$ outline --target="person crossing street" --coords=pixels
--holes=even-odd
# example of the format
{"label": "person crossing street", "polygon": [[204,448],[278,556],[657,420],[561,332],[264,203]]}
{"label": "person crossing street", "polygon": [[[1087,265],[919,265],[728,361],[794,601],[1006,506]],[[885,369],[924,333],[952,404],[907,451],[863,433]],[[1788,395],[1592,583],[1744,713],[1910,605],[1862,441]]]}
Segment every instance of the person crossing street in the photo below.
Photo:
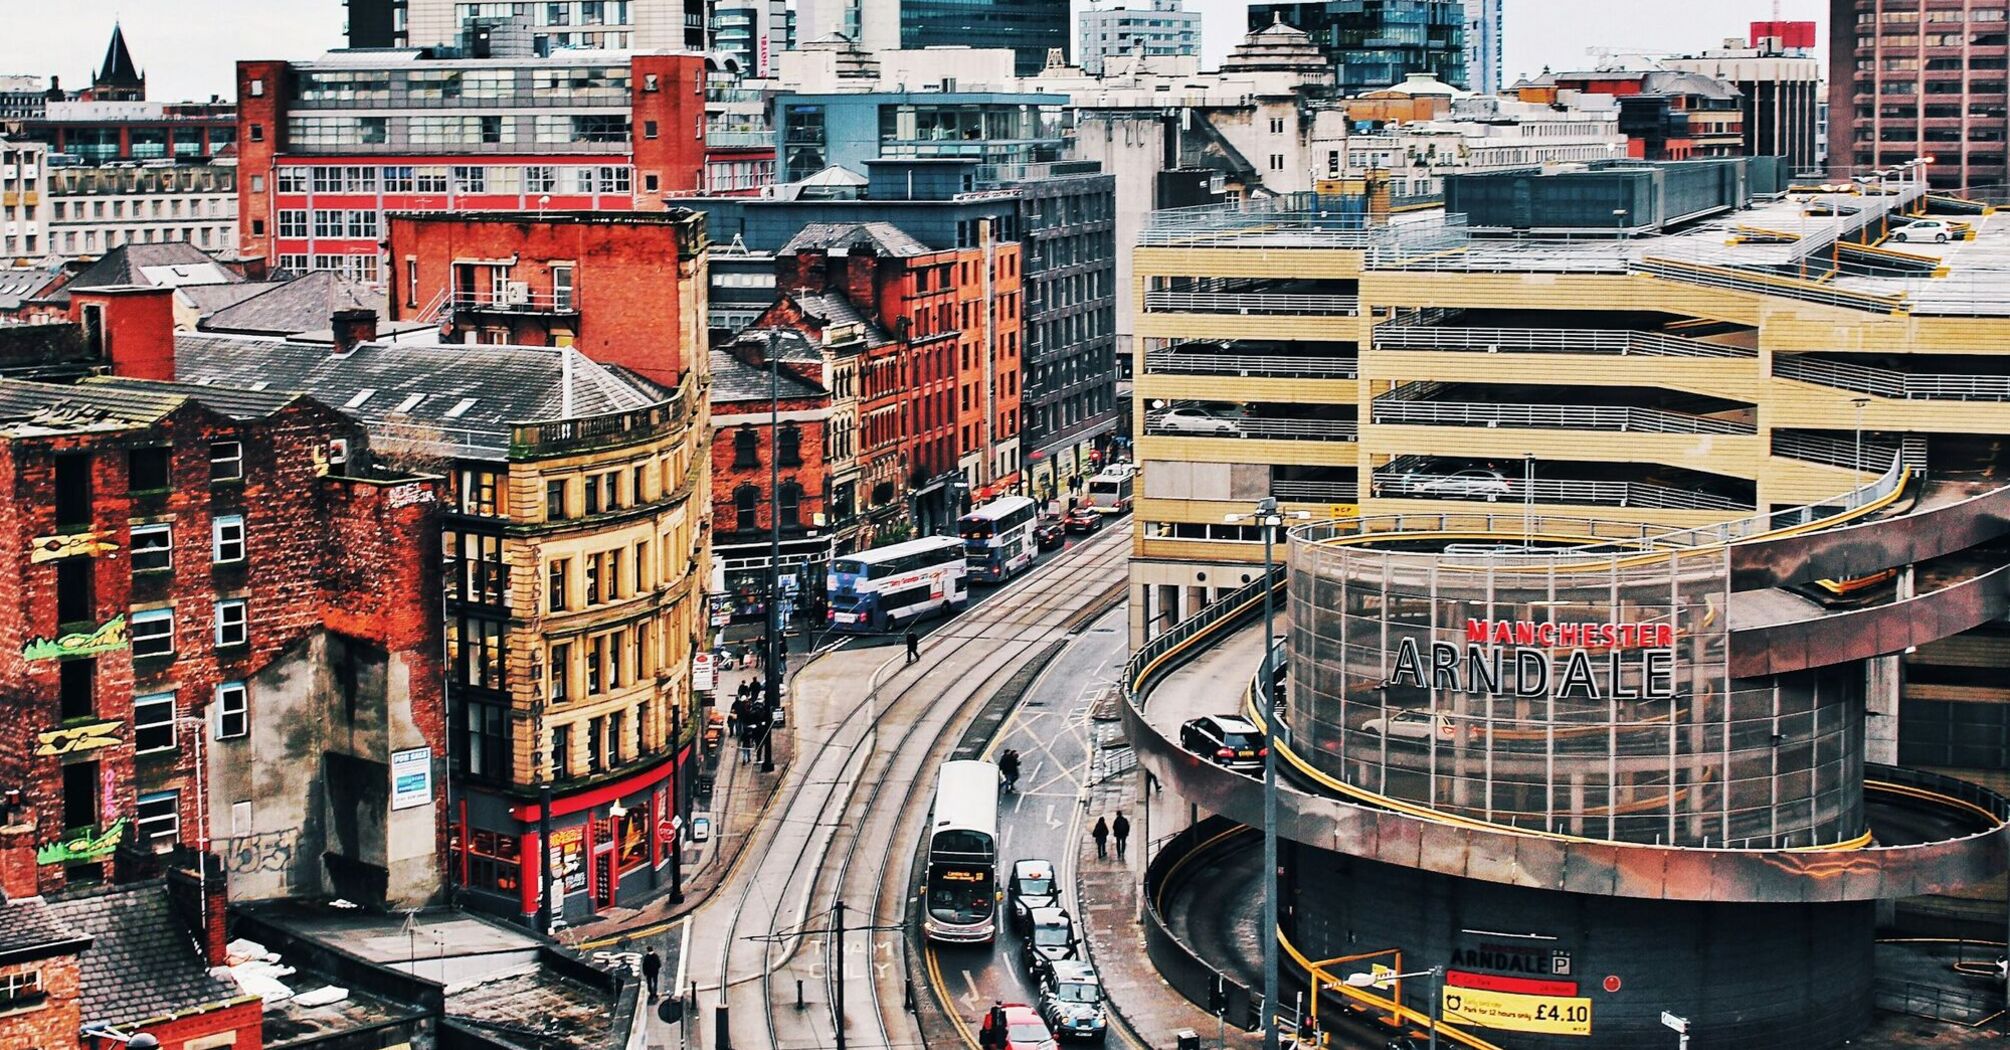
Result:
{"label": "person crossing street", "polygon": [[906,664],[913,664],[919,660],[919,635],[913,627],[909,627],[905,633],[906,655]]}

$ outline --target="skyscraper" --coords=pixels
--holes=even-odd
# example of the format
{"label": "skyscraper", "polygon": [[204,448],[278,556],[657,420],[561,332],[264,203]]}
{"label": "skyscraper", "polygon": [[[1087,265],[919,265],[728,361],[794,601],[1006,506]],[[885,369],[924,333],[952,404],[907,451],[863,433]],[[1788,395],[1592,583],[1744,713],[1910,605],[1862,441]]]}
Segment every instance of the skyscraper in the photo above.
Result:
{"label": "skyscraper", "polygon": [[1202,14],[1196,10],[1187,10],[1185,0],[1150,0],[1149,5],[1083,10],[1080,19],[1080,34],[1076,62],[1090,75],[1100,75],[1108,58],[1138,53],[1151,57],[1198,55],[1201,41]]}
{"label": "skyscraper", "polygon": [[1502,86],[1503,10],[1504,0],[1465,0],[1466,17],[1465,36],[1466,69],[1469,89],[1482,94],[1497,94]]}
{"label": "skyscraper", "polygon": [[[1037,74],[1045,65],[1050,49],[1060,49],[1065,56],[1069,47],[1070,7],[1068,0],[897,0],[900,46],[907,49],[957,45],[1012,48],[1016,54],[1015,71],[1022,76]],[[869,8],[875,6],[875,0],[864,0]],[[897,1],[887,0],[889,7]]]}
{"label": "skyscraper", "polygon": [[1936,188],[1968,188],[1983,195],[1999,196],[2006,181],[2006,138],[2010,138],[2010,117],[2006,115],[2006,27],[2003,4],[1946,9],[1923,0],[1831,0],[1829,23],[1830,168],[1840,172],[1893,165],[1930,155],[1929,183]]}
{"label": "skyscraper", "polygon": [[1317,0],[1313,2],[1258,2],[1249,6],[1249,26],[1253,31],[1281,21],[1309,33],[1333,65],[1341,93],[1352,95],[1401,83],[1411,73],[1427,73],[1437,79],[1463,88],[1468,82],[1466,42],[1467,5],[1459,0]]}

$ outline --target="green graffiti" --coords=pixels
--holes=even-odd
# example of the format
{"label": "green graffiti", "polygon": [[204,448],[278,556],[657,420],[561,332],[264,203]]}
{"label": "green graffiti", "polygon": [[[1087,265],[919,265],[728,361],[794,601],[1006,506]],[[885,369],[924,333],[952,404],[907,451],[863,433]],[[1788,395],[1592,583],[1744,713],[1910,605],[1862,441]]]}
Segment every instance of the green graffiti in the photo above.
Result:
{"label": "green graffiti", "polygon": [[65,657],[95,655],[123,649],[128,643],[125,615],[120,614],[90,633],[73,632],[54,638],[33,638],[23,647],[22,654],[25,660],[45,660]]}
{"label": "green graffiti", "polygon": [[125,817],[105,826],[102,832],[93,836],[90,828],[76,829],[70,833],[73,837],[43,844],[36,852],[37,864],[46,865],[60,863],[96,861],[110,855],[115,850],[127,821]]}

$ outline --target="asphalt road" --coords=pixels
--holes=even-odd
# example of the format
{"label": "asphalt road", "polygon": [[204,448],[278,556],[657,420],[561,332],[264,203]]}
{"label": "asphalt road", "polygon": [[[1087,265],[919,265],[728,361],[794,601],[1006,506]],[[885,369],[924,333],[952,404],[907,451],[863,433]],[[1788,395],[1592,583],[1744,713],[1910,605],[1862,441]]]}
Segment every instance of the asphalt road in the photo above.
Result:
{"label": "asphalt road", "polygon": [[[1126,612],[1122,606],[1098,618],[1089,630],[1077,636],[1044,670],[993,740],[987,756],[993,759],[1009,747],[1020,750],[1022,767],[1019,793],[1002,798],[1000,817],[1001,884],[1017,861],[1040,859],[1053,863],[1071,914],[1082,916],[1073,898],[1078,841],[1085,835],[1083,794],[1089,765],[1089,719],[1091,703],[1104,691],[1115,687],[1126,655]],[[1020,958],[1021,938],[1009,931],[1009,900],[1000,910],[1008,928],[993,946],[930,945],[934,958],[930,971],[941,975],[937,994],[973,1027],[993,1002],[1036,1004],[1036,986],[1025,971]]]}

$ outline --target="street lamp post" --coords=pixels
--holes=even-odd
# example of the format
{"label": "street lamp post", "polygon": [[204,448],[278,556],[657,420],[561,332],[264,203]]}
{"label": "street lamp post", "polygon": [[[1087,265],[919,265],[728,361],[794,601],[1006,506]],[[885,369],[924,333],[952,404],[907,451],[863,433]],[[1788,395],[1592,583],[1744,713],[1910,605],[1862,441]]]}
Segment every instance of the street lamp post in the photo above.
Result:
{"label": "street lamp post", "polygon": [[671,705],[673,724],[671,738],[672,761],[670,795],[671,811],[669,823],[672,829],[671,854],[671,868],[672,888],[670,900],[673,905],[683,904],[685,900],[681,857],[683,837],[683,825],[680,784],[683,768],[681,748],[681,711],[682,703],[681,699]]}
{"label": "street lamp post", "polygon": [[[1262,923],[1264,998],[1261,1018],[1265,1050],[1278,1050],[1279,1036],[1275,1022],[1280,985],[1277,937],[1278,925],[1278,811],[1276,737],[1277,711],[1273,665],[1274,606],[1273,551],[1275,531],[1285,520],[1274,496],[1258,500],[1253,513],[1226,515],[1228,523],[1254,521],[1262,531],[1264,547],[1263,602],[1263,652],[1258,679],[1262,689],[1264,748],[1264,899]],[[1294,512],[1291,517],[1308,518],[1307,512]]]}
{"label": "street lamp post", "polygon": [[1871,399],[1867,397],[1857,397],[1850,400],[1855,410],[1855,439],[1852,466],[1852,470],[1860,474],[1864,470],[1862,457],[1863,447],[1863,421],[1864,411]]}
{"label": "street lamp post", "polygon": [[1442,982],[1445,969],[1441,964],[1422,971],[1397,974],[1362,972],[1348,974],[1344,981],[1349,987],[1364,988],[1374,987],[1390,982],[1426,976],[1433,977],[1433,988],[1427,1013],[1430,1022],[1428,1028],[1430,1050],[1437,1050],[1440,1013],[1439,1005],[1442,999]]}

